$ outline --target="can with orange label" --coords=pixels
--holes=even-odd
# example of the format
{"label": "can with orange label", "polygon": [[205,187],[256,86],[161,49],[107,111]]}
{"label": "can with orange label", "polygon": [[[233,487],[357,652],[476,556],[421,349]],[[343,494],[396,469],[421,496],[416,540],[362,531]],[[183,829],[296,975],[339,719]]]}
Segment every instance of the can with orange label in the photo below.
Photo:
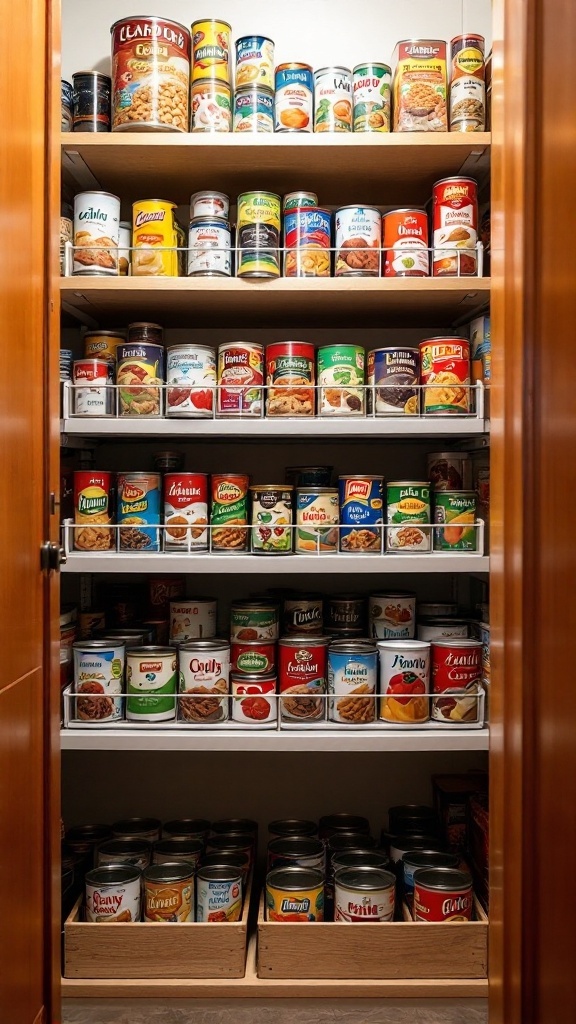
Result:
{"label": "can with orange label", "polygon": [[428,229],[428,217],[426,211],[421,209],[398,209],[384,214],[382,220],[384,259],[384,277],[399,277],[429,276]]}
{"label": "can with orange label", "polygon": [[486,124],[486,101],[484,53],[485,45],[484,37],[476,34],[457,35],[451,42],[450,130],[462,132],[484,131]]}
{"label": "can with orange label", "polygon": [[438,337],[425,340],[419,344],[421,360],[421,383],[424,387],[423,410],[425,414],[448,414],[468,413],[470,409],[470,347],[467,338]]}
{"label": "can with orange label", "polygon": [[133,276],[178,276],[178,237],[174,211],[177,205],[166,200],[150,199],[133,202],[132,271]]}
{"label": "can with orange label", "polygon": [[156,864],[144,870],[144,890],[145,894],[144,913],[144,921],[180,924],[194,920],[194,870],[191,863],[178,861]]}
{"label": "can with orange label", "polygon": [[477,183],[474,179],[460,176],[442,179],[433,185],[433,276],[455,277],[476,275],[478,271],[478,259],[476,246],[478,239],[478,216]]}

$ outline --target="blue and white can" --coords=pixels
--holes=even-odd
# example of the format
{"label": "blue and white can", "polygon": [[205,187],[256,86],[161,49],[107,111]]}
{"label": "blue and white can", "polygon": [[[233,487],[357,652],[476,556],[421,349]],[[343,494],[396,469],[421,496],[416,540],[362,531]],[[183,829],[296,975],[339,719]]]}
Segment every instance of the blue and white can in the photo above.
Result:
{"label": "blue and white can", "polygon": [[244,36],[236,39],[236,56],[235,89],[237,90],[249,85],[257,84],[272,90],[274,89],[274,42],[269,38],[257,36]]}
{"label": "blue and white can", "polygon": [[376,715],[377,661],[377,650],[376,645],[366,641],[343,640],[332,642],[328,649],[328,716],[331,721],[353,725],[359,725],[375,721]]}
{"label": "blue and white can", "polygon": [[340,551],[358,554],[368,553],[378,554],[382,552],[383,497],[384,477],[373,475],[356,475],[339,476],[340,530]]}
{"label": "blue and white can", "polygon": [[233,122],[233,131],[239,133],[272,133],[274,129],[274,95],[271,90],[262,86],[258,83],[238,90],[235,95]]}
{"label": "blue and white can", "polygon": [[123,551],[156,552],[161,550],[161,531],[160,527],[161,503],[161,474],[142,472],[119,473],[117,483],[117,522],[121,527],[119,531],[119,549]]}
{"label": "blue and white can", "polygon": [[275,69],[275,111],[274,126],[276,132],[313,132],[313,116],[314,82],[313,71],[310,65],[293,63],[281,65]]}
{"label": "blue and white can", "polygon": [[125,663],[125,644],[105,640],[99,641],[85,640],[73,643],[75,706],[75,719],[95,725],[122,719],[124,700],[122,695]]}

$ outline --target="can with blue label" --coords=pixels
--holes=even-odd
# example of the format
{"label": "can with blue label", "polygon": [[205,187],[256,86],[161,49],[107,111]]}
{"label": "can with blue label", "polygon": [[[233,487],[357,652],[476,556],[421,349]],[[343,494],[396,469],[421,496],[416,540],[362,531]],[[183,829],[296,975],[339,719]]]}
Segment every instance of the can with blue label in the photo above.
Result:
{"label": "can with blue label", "polygon": [[384,477],[375,475],[348,475],[339,477],[340,531],[340,552],[359,553],[382,553],[383,493]]}
{"label": "can with blue label", "polygon": [[313,132],[313,96],[314,84],[313,71],[311,65],[300,63],[288,63],[277,66],[275,74],[275,115],[274,124],[276,132]]}
{"label": "can with blue label", "polygon": [[116,352],[117,365],[116,376],[120,416],[160,416],[162,412],[162,388],[157,385],[162,385],[164,378],[164,349],[162,345],[145,343],[126,343],[117,345]]}
{"label": "can with blue label", "polygon": [[331,239],[331,215],[329,210],[308,207],[303,209],[290,209],[284,213],[284,277],[330,277],[331,267],[330,243]]}
{"label": "can with blue label", "polygon": [[356,725],[372,722],[376,719],[377,661],[377,649],[375,643],[359,640],[338,640],[331,642],[328,651],[328,716],[331,721],[345,724]]}
{"label": "can with blue label", "polygon": [[118,474],[117,487],[117,519],[119,526],[119,549],[125,551],[156,552],[161,550],[160,510],[161,506],[161,475],[156,473],[134,472]]}
{"label": "can with blue label", "polygon": [[244,36],[236,39],[236,58],[235,89],[237,90],[247,85],[258,84],[272,90],[274,89],[274,42],[269,38],[257,36]]}
{"label": "can with blue label", "polygon": [[258,83],[236,90],[234,102],[233,131],[240,133],[272,133],[274,129],[274,92]]}

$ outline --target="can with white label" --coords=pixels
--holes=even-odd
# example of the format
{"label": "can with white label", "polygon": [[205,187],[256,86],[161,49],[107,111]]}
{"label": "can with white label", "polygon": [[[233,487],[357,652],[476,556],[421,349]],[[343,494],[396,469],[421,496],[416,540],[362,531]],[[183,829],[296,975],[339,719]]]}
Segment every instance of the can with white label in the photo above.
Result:
{"label": "can with white label", "polygon": [[120,199],[111,193],[100,191],[79,192],[74,199],[74,238],[73,275],[106,276],[118,276],[118,253],[120,229]]}
{"label": "can with white label", "polygon": [[429,700],[430,666],[430,643],[413,640],[378,641],[380,660],[380,718],[390,723],[408,725],[419,724],[428,720],[430,716]]}
{"label": "can with white label", "polygon": [[188,276],[201,276],[214,277],[231,275],[231,233],[228,221],[217,217],[198,217],[191,220],[189,227],[188,246],[188,259],[187,270]]}
{"label": "can with white label", "polygon": [[338,922],[352,923],[374,921],[392,921],[394,914],[396,878],[392,873],[384,869],[368,866],[359,866],[348,868],[341,868],[335,872],[335,889],[334,920]]}
{"label": "can with white label", "polygon": [[86,921],[100,923],[111,921],[119,923],[139,922],[141,914],[141,871],[133,865],[108,864],[96,868],[88,872],[85,877],[85,909]]}
{"label": "can with white label", "polygon": [[358,725],[374,721],[376,713],[377,655],[376,646],[368,642],[349,640],[331,641],[328,650],[328,691],[330,695],[328,705],[328,716],[331,721],[353,725]]}
{"label": "can with white label", "polygon": [[369,613],[370,633],[372,637],[382,640],[393,639],[412,639],[415,634],[416,595],[407,591],[374,593],[369,596]]}
{"label": "can with white label", "polygon": [[240,920],[242,910],[242,871],[230,865],[203,866],[197,873],[197,900],[196,921],[201,922],[231,922]]}
{"label": "can with white label", "polygon": [[176,710],[176,702],[175,698],[177,683],[177,655],[175,649],[152,646],[129,649],[126,659],[126,679],[127,699],[126,716],[128,720],[151,722],[170,720],[175,718]]}
{"label": "can with white label", "polygon": [[210,724],[228,719],[228,702],[230,667],[230,644],[227,640],[197,639],[181,645],[179,649],[179,685],[178,716],[180,720],[194,724]]}
{"label": "can with white label", "polygon": [[96,725],[106,721],[117,721],[123,717],[123,699],[122,695],[125,657],[125,645],[112,640],[85,640],[73,643],[74,675],[74,690],[77,695],[75,702],[76,718]]}
{"label": "can with white label", "polygon": [[217,604],[216,600],[208,598],[198,598],[187,600],[170,602],[170,642],[178,643],[197,638],[213,638],[216,633],[216,620]]}

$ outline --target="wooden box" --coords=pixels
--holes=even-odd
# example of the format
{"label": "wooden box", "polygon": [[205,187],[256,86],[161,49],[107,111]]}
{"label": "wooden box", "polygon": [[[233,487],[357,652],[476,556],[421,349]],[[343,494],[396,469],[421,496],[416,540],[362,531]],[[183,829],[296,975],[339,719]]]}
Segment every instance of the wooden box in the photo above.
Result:
{"label": "wooden box", "polygon": [[345,924],[339,923],[288,924],[264,921],[264,899],[261,899],[258,918],[258,977],[274,979],[445,979],[483,979],[487,977],[488,920],[481,908],[477,907],[477,920],[460,924],[424,924],[412,922],[408,909],[402,922]]}

